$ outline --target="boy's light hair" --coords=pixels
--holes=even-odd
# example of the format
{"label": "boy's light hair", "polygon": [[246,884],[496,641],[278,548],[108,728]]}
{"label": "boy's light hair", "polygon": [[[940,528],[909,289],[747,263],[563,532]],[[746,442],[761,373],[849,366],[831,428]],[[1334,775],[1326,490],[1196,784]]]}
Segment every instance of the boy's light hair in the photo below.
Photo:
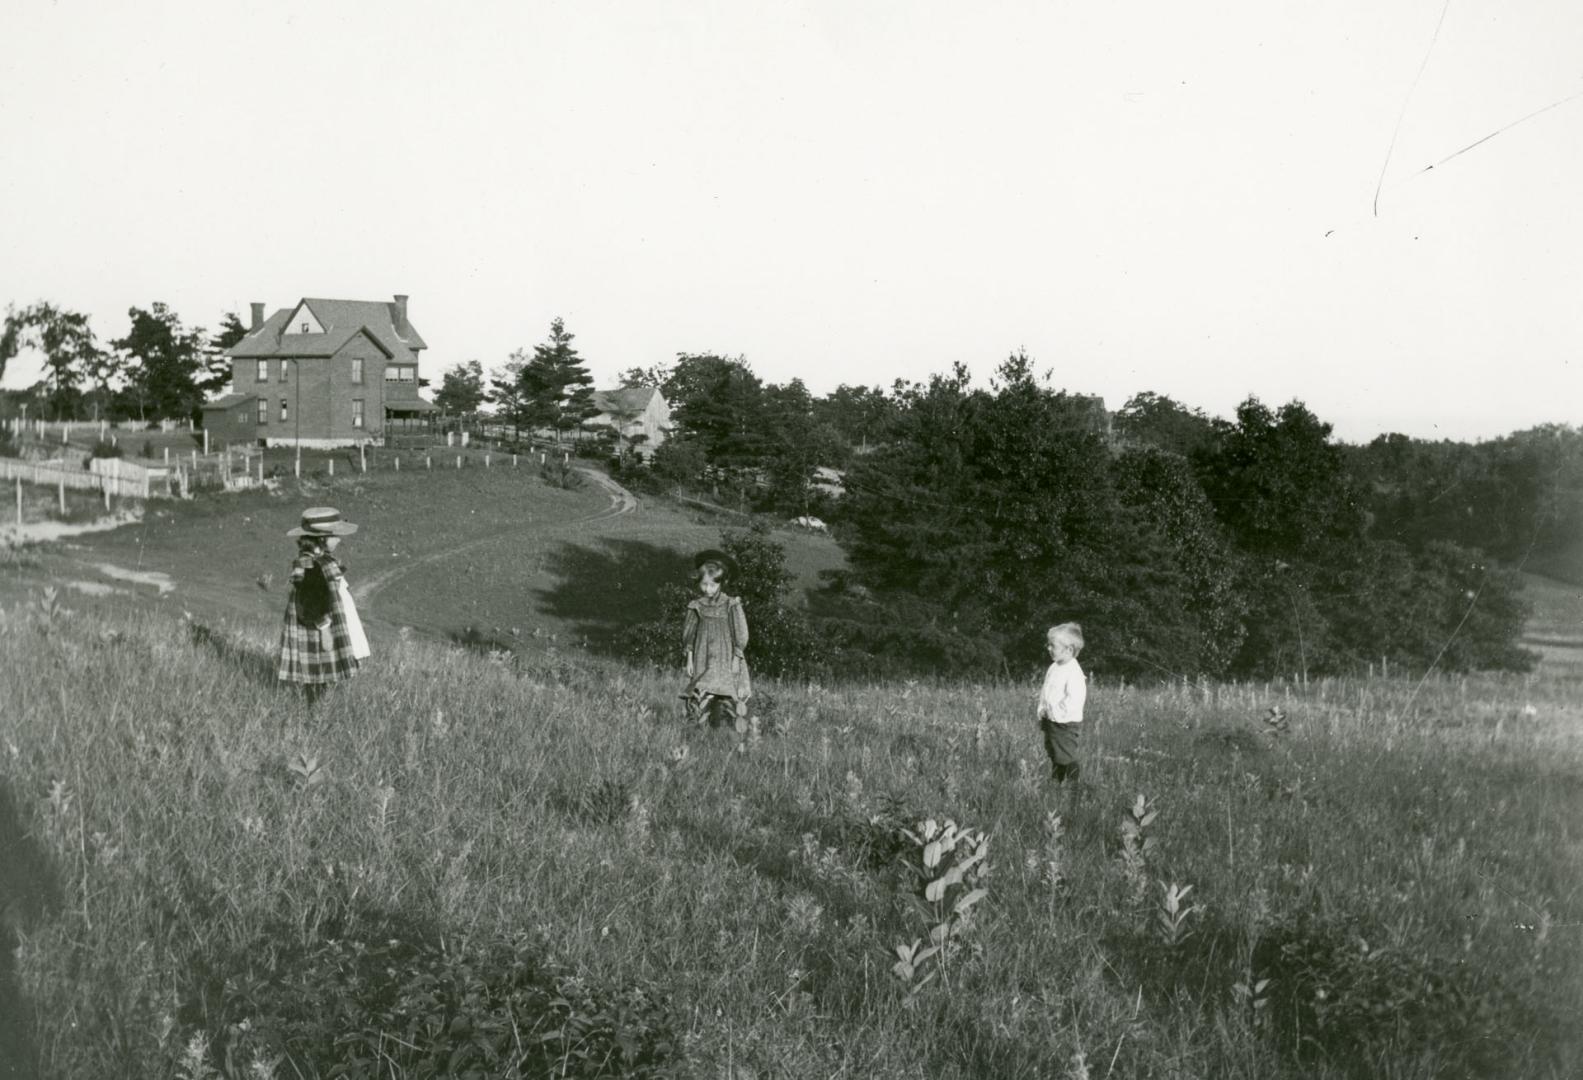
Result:
{"label": "boy's light hair", "polygon": [[1060,641],[1070,646],[1074,656],[1078,655],[1084,647],[1083,631],[1079,623],[1067,622],[1050,627],[1047,633],[1048,639]]}

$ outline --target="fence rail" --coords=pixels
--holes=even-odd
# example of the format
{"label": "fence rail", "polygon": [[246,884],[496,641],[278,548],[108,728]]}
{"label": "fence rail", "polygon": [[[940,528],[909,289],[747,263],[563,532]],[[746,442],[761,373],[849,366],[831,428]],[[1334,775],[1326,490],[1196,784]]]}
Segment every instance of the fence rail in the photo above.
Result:
{"label": "fence rail", "polygon": [[118,497],[149,498],[151,494],[149,477],[111,476],[59,465],[4,458],[0,458],[0,479],[7,480],[19,479],[27,483],[107,493]]}

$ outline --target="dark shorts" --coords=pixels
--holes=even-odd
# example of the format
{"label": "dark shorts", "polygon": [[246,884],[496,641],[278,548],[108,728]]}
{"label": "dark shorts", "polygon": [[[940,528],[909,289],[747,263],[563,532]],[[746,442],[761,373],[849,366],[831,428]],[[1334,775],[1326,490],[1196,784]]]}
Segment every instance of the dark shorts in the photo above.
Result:
{"label": "dark shorts", "polygon": [[1080,732],[1080,724],[1056,724],[1047,720],[1041,722],[1045,748],[1053,766],[1069,766],[1077,763]]}

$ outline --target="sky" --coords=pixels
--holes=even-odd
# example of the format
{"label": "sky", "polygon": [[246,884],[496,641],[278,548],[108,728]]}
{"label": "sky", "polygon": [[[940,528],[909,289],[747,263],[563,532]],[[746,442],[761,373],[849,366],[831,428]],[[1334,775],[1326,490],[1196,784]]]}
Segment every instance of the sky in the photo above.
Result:
{"label": "sky", "polygon": [[[726,0],[248,3],[0,0],[0,303],[52,302],[88,314],[101,341],[126,333],[128,308],[161,301],[202,327],[260,300],[272,311],[307,296],[376,300],[409,293],[411,318],[428,343],[423,376],[475,358],[489,370],[542,340],[561,316],[600,386],[686,351],[741,356],[768,382],[802,378],[812,391],[926,378],[962,361],[983,381],[1011,351],[1025,350],[1058,388],[1102,395],[1111,409],[1148,390],[1225,417],[1250,394],[1272,405],[1299,398],[1349,442],[1393,431],[1424,438],[1485,439],[1541,423],[1583,423],[1583,94],[1583,7],[1574,0],[1303,0],[934,3],[930,0]],[[19,357],[4,372],[6,388],[36,380],[36,357]]]}

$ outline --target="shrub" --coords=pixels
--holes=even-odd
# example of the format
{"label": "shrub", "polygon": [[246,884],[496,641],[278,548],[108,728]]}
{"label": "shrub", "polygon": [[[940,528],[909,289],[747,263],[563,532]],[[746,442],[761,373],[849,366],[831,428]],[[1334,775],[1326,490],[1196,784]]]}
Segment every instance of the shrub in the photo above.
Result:
{"label": "shrub", "polygon": [[207,1044],[227,1075],[241,1075],[250,1061],[277,1061],[276,1075],[372,1078],[390,1075],[525,1077],[655,1077],[669,1075],[682,1053],[662,998],[642,986],[602,988],[534,955],[536,950],[525,940],[459,946],[394,916],[376,914],[360,920],[325,923],[314,942],[300,943],[300,928],[275,927],[184,991],[177,1020],[194,1035],[179,1042]]}

